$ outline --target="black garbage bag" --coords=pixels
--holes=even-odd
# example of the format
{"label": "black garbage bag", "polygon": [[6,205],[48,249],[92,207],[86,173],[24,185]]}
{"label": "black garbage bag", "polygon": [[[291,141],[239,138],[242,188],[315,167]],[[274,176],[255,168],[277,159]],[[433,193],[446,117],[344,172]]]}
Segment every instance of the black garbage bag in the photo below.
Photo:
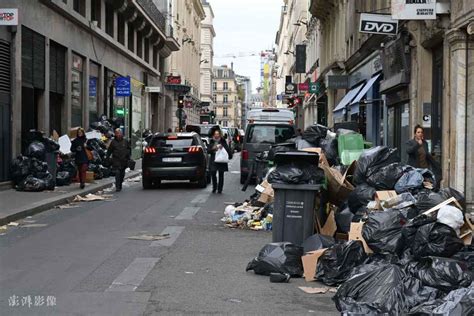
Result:
{"label": "black garbage bag", "polygon": [[407,264],[406,271],[414,277],[422,281],[424,285],[436,288],[447,293],[453,290],[463,287],[468,287],[472,281],[472,277],[467,264],[468,263],[449,258],[433,257],[424,257],[418,261],[414,261]]}
{"label": "black garbage bag", "polygon": [[438,192],[434,192],[430,190],[424,190],[418,193],[416,197],[417,202],[416,203],[416,207],[421,211],[426,211],[452,197],[456,198],[463,208],[462,210],[464,213],[465,207],[465,199],[463,194],[456,190],[452,188],[444,188]]}
{"label": "black garbage bag", "polygon": [[34,192],[38,192],[43,191],[46,189],[46,183],[42,180],[30,175],[20,182],[15,188],[19,191]]}
{"label": "black garbage bag", "polygon": [[60,146],[58,142],[52,139],[48,138],[43,138],[42,142],[45,146],[45,149],[47,153],[51,153],[59,151]]}
{"label": "black garbage bag", "polygon": [[302,135],[302,139],[310,143],[315,147],[320,147],[320,140],[325,138],[327,134],[328,128],[322,125],[317,124],[309,126],[305,129]]}
{"label": "black garbage bag", "polygon": [[321,139],[320,142],[320,146],[327,159],[328,163],[332,166],[337,164],[338,162],[338,143],[337,139],[333,139],[329,140],[325,139]]}
{"label": "black garbage bag", "polygon": [[[294,143],[281,143],[283,144],[279,144],[273,145],[269,151],[266,159],[270,161],[273,161],[275,157],[276,153],[283,152],[287,152],[296,151],[296,144]],[[265,160],[265,157],[258,157],[261,159]]]}
{"label": "black garbage bag", "polygon": [[405,169],[405,172],[400,178],[395,185],[395,191],[399,194],[405,192],[414,192],[412,193],[418,192],[423,189],[423,182],[427,181],[432,183],[435,188],[436,184],[434,173],[428,169],[409,169],[412,167],[408,167],[408,169]]}
{"label": "black garbage bag", "polygon": [[73,160],[63,160],[59,165],[58,171],[67,171],[71,177],[72,178],[74,178],[76,175],[77,171],[76,166]]}
{"label": "black garbage bag", "polygon": [[35,158],[32,158],[30,161],[29,171],[32,176],[33,174],[36,178],[39,174],[40,175],[43,173],[48,172],[48,167],[47,163]]}
{"label": "black garbage bag", "polygon": [[328,248],[332,246],[336,243],[335,239],[333,237],[319,234],[314,234],[306,239],[303,243],[302,245],[304,249],[304,253],[325,248]]}
{"label": "black garbage bag", "polygon": [[355,213],[362,207],[366,207],[368,203],[374,199],[376,191],[374,188],[366,184],[361,184],[356,186],[354,190],[349,194],[348,199],[348,204],[351,211]]}
{"label": "black garbage bag", "polygon": [[39,159],[39,160],[44,161],[46,151],[45,146],[43,143],[36,141],[34,142],[32,142],[28,147],[26,151],[26,156]]}
{"label": "black garbage bag", "polygon": [[419,227],[411,244],[411,250],[415,257],[419,258],[428,256],[451,257],[463,248],[464,244],[453,229],[447,225],[438,222],[434,222]]}
{"label": "black garbage bag", "polygon": [[403,174],[403,169],[400,163],[393,163],[383,167],[377,172],[373,174],[367,178],[367,183],[373,187],[378,190],[393,190],[396,184],[399,179]]}
{"label": "black garbage bag", "polygon": [[350,210],[349,207],[346,207],[340,211],[336,212],[335,216],[335,220],[337,228],[337,232],[344,233],[348,233],[350,230],[350,226],[353,219],[354,215]]}
{"label": "black garbage bag", "polygon": [[11,166],[11,174],[12,180],[15,185],[24,180],[27,176],[31,174],[30,169],[31,160],[30,158],[25,156],[19,155],[17,158],[13,159]]}
{"label": "black garbage bag", "polygon": [[354,183],[357,185],[366,182],[367,178],[376,173],[383,167],[396,162],[400,162],[397,149],[393,149],[383,146],[378,146],[373,148],[365,150],[359,158],[358,160],[357,167],[354,173]]}
{"label": "black garbage bag", "polygon": [[319,184],[323,183],[325,177],[324,175],[324,171],[315,165],[304,162],[297,162],[299,163],[280,164],[272,171],[268,174],[267,180],[269,183],[298,184]]}
{"label": "black garbage bag", "polygon": [[401,315],[405,314],[412,308],[424,302],[435,299],[438,293],[437,289],[424,286],[420,280],[409,276],[399,266],[392,264],[387,264],[374,269],[372,266],[368,268],[368,272],[355,275],[340,286],[333,298],[337,308],[341,313],[345,314],[352,313],[362,315]]}
{"label": "black garbage bag", "polygon": [[375,253],[368,255],[367,259],[360,265],[353,268],[350,275],[349,279],[357,275],[367,273],[384,266],[392,264],[396,264],[400,265],[400,259],[397,255],[389,253]]}
{"label": "black garbage bag", "polygon": [[257,274],[266,275],[270,275],[270,273],[280,273],[284,274],[287,273],[294,277],[301,277],[303,274],[303,268],[301,258],[303,254],[303,248],[288,242],[281,242],[277,243],[270,243],[264,246],[260,251],[257,257],[252,260],[247,266],[246,271],[252,270]]}
{"label": "black garbage bag", "polygon": [[411,309],[408,315],[424,315],[428,316],[435,315],[460,316],[467,315],[474,315],[474,302],[472,298],[474,295],[474,282],[469,288],[462,288],[452,291],[443,298],[425,302]]}
{"label": "black garbage bag", "polygon": [[353,268],[363,263],[367,256],[366,255],[363,245],[361,241],[352,240],[346,243],[336,244],[325,251],[324,252],[319,259],[316,270],[316,279],[328,285],[335,285],[344,282],[349,276]]}
{"label": "black garbage bag", "polygon": [[362,235],[369,247],[376,253],[381,253],[385,252],[399,254],[403,251],[403,239],[401,229],[406,224],[407,220],[402,211],[396,210],[388,210],[386,211],[369,213],[367,220],[363,226],[362,231]]}
{"label": "black garbage bag", "polygon": [[67,171],[59,171],[56,176],[56,185],[59,186],[66,186],[71,184],[72,178],[69,172]]}
{"label": "black garbage bag", "polygon": [[474,245],[465,245],[461,250],[452,257],[452,259],[454,259],[465,262],[468,264],[468,268],[474,276]]}
{"label": "black garbage bag", "polygon": [[56,185],[56,183],[53,176],[47,171],[46,172],[39,174],[36,175],[36,177],[44,182],[44,189],[47,190],[54,190]]}

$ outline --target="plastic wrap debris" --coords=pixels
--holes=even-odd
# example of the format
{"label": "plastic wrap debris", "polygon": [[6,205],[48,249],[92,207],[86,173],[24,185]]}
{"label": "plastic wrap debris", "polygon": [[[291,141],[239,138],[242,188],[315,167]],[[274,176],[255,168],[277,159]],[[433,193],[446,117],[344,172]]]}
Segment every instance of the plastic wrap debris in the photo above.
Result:
{"label": "plastic wrap debris", "polygon": [[253,206],[246,202],[239,206],[235,207],[235,205],[228,205],[224,212],[224,217],[220,220],[225,223],[225,226],[231,228],[235,228],[257,230],[272,230],[272,222],[273,216],[270,211],[271,211],[271,204],[267,204],[263,207],[259,207]]}
{"label": "plastic wrap debris", "polygon": [[320,287],[310,287],[300,286],[299,289],[306,293],[311,294],[324,294],[329,292],[334,293],[338,292],[336,288]]}
{"label": "plastic wrap debris", "polygon": [[226,207],[224,211],[224,215],[228,217],[232,217],[235,213],[235,207],[233,205],[230,205],[226,206]]}
{"label": "plastic wrap debris", "polygon": [[365,150],[359,158],[357,163],[357,167],[354,174],[354,184],[361,184],[367,181],[367,178],[378,172],[381,168],[393,163],[399,161],[398,152],[396,149],[392,149],[384,146],[379,146],[366,150]]}
{"label": "plastic wrap debris", "polygon": [[324,171],[316,166],[312,164],[301,162],[296,163],[292,163],[279,165],[267,176],[267,181],[272,184],[276,183],[291,184],[321,184],[324,180]]}
{"label": "plastic wrap debris", "polygon": [[252,260],[247,266],[246,271],[252,270],[257,274],[266,275],[270,275],[270,273],[287,273],[293,277],[301,277],[303,274],[303,268],[301,258],[303,254],[303,248],[287,242],[282,242],[278,243],[271,243],[264,246],[259,253],[257,257]]}
{"label": "plastic wrap debris", "polygon": [[405,172],[400,178],[395,185],[395,190],[397,193],[401,193],[409,191],[413,191],[414,192],[423,189],[425,181],[426,182],[432,183],[432,187],[436,186],[435,177],[433,173],[428,169],[412,169],[411,167],[407,167]]}
{"label": "plastic wrap debris", "polygon": [[320,140],[325,138],[327,136],[328,128],[322,125],[317,124],[309,126],[305,129],[302,135],[302,138],[313,145],[312,147],[320,147]]}
{"label": "plastic wrap debris", "polygon": [[468,287],[472,281],[472,277],[469,271],[467,263],[453,259],[437,257],[425,257],[416,262],[410,262],[407,266],[406,270],[414,277],[422,281],[424,285],[436,288],[447,293],[453,290],[464,287]]}
{"label": "plastic wrap debris", "polygon": [[403,169],[400,163],[393,163],[383,167],[377,172],[368,177],[366,181],[367,183],[378,190],[390,190],[394,189],[395,185],[400,178],[403,174]]}
{"label": "plastic wrap debris", "polygon": [[335,285],[344,282],[349,276],[352,269],[356,266],[362,264],[366,257],[363,245],[361,241],[350,241],[343,244],[336,244],[325,251],[319,259],[316,270],[316,279],[321,281],[325,284],[330,285]]}
{"label": "plastic wrap debris", "polygon": [[348,200],[348,204],[351,211],[355,213],[362,207],[366,207],[369,202],[373,200],[376,192],[374,188],[366,184],[361,184],[356,186],[354,190],[349,194]]}
{"label": "plastic wrap debris", "polygon": [[456,232],[459,237],[460,234],[460,229],[464,224],[464,216],[461,210],[453,206],[448,205],[444,205],[446,206],[441,207],[438,212],[437,215],[437,222],[450,226]]}
{"label": "plastic wrap debris", "polygon": [[412,252],[417,258],[428,256],[451,257],[464,247],[463,239],[460,239],[452,228],[444,224],[435,222],[420,226],[417,230],[412,243],[410,243]]}
{"label": "plastic wrap debris", "polygon": [[76,195],[73,201],[76,202],[82,202],[101,201],[110,201],[112,197],[112,195],[96,195],[90,193],[83,197],[79,195]]}
{"label": "plastic wrap debris", "polygon": [[426,302],[415,307],[410,310],[410,315],[442,315],[453,316],[474,315],[474,303],[472,298],[474,295],[474,284],[471,284],[471,286],[467,288],[462,288],[452,291],[442,299],[438,299]]}
{"label": "plastic wrap debris", "polygon": [[391,209],[403,209],[416,204],[416,200],[411,193],[407,192],[397,195],[397,196],[381,202],[381,205],[384,210]]}
{"label": "plastic wrap debris", "polygon": [[406,218],[401,211],[395,210],[388,210],[390,211],[377,212],[373,212],[368,215],[368,218],[363,227],[362,232],[362,236],[370,248],[376,253],[380,252],[399,253],[403,250],[403,241],[401,229],[406,224]]}
{"label": "plastic wrap debris", "polygon": [[369,272],[358,274],[351,278],[339,287],[333,299],[335,301],[337,309],[343,314],[376,315],[401,315],[405,314],[412,308],[422,303],[436,298],[438,290],[434,288],[423,286],[420,280],[409,276],[397,265],[387,264],[375,269],[371,268]]}
{"label": "plastic wrap debris", "polygon": [[302,245],[305,253],[316,250],[333,246],[335,243],[335,241],[333,237],[319,234],[316,234],[309,237],[304,241]]}

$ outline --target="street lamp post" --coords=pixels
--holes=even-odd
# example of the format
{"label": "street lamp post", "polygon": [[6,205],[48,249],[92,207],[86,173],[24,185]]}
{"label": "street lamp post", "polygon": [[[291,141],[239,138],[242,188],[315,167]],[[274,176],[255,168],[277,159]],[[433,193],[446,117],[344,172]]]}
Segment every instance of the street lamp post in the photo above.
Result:
{"label": "street lamp post", "polygon": [[388,146],[388,110],[385,98],[382,98],[378,99],[368,99],[370,100],[365,99],[360,101],[359,103],[364,104],[378,103],[382,103],[383,107],[383,127],[384,131],[383,136],[383,142],[384,146]]}

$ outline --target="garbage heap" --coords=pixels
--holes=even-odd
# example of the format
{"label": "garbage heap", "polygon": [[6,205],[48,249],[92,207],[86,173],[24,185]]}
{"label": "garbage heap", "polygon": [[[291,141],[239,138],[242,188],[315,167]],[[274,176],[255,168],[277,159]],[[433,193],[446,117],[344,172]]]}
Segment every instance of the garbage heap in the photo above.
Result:
{"label": "garbage heap", "polygon": [[[315,193],[316,204],[314,210],[314,232],[301,243],[290,240],[276,240],[273,233],[273,243],[265,245],[257,256],[247,265],[247,271],[252,270],[258,274],[269,275],[272,282],[288,282],[291,277],[304,277],[307,282],[318,281],[338,288],[333,298],[338,310],[344,314],[354,313],[366,315],[434,314],[453,315],[472,315],[474,311],[474,282],[474,248],[471,244],[474,227],[466,210],[464,198],[461,193],[451,188],[437,190],[436,178],[430,170],[414,168],[400,163],[396,149],[379,146],[363,150],[349,166],[341,164],[341,154],[334,155],[334,138],[329,140],[322,126],[312,126],[305,133],[299,143],[305,141],[312,145],[319,143],[320,147],[309,147],[300,149],[312,152],[320,152],[319,166],[324,170],[325,185],[319,196]],[[280,210],[276,207],[274,213],[275,218]],[[344,134],[336,134],[336,140]]]}

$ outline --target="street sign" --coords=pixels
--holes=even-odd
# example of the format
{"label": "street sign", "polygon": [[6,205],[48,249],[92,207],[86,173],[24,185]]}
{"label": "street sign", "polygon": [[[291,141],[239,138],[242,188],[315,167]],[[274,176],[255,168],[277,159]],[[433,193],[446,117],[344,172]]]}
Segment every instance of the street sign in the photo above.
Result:
{"label": "street sign", "polygon": [[161,93],[161,87],[159,86],[148,86],[146,87],[145,88],[145,92],[150,93]]}
{"label": "street sign", "polygon": [[309,92],[312,93],[317,93],[315,94],[319,93],[319,84],[316,82],[310,82],[309,87]]}
{"label": "street sign", "polygon": [[391,10],[392,18],[396,20],[421,20],[436,19],[436,0],[391,0]]}
{"label": "street sign", "polygon": [[0,25],[18,25],[18,9],[16,8],[0,8]]}
{"label": "street sign", "polygon": [[398,31],[398,21],[391,18],[391,16],[379,14],[375,14],[361,13],[360,24],[359,31],[363,33],[377,34],[388,35],[396,35]]}
{"label": "street sign", "polygon": [[296,88],[295,84],[294,84],[290,82],[291,83],[287,83],[285,87],[285,94],[287,95],[291,95],[296,93]]}
{"label": "street sign", "polygon": [[181,84],[181,76],[167,76],[166,82],[169,84]]}
{"label": "street sign", "polygon": [[126,77],[117,77],[115,80],[115,95],[118,97],[129,97],[131,94],[131,88],[130,77],[128,76]]}
{"label": "street sign", "polygon": [[328,77],[328,81],[327,88],[330,89],[348,89],[349,87],[349,76],[347,75],[329,75]]}
{"label": "street sign", "polygon": [[309,89],[309,84],[307,83],[299,83],[298,86],[298,90],[301,91],[308,91]]}
{"label": "street sign", "polygon": [[97,78],[95,77],[89,77],[89,96],[96,96],[97,94]]}

